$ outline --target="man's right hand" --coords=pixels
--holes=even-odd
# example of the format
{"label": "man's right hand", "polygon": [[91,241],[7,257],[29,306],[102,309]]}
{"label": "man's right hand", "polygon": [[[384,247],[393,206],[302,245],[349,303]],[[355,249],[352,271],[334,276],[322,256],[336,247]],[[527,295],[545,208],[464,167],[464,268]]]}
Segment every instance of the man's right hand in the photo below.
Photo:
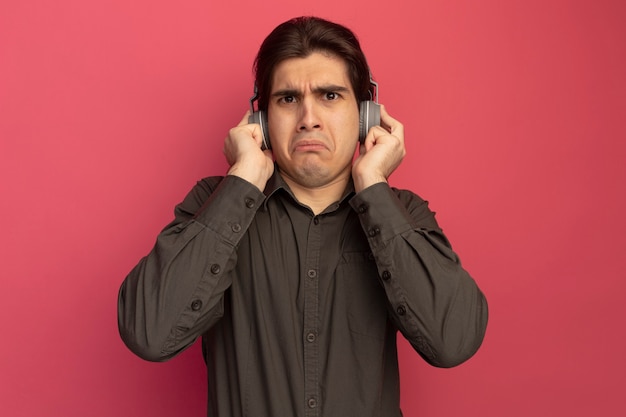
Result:
{"label": "man's right hand", "polygon": [[253,184],[262,191],[265,187],[266,183],[273,173],[274,169],[273,157],[270,150],[261,150],[262,140],[262,133],[260,125],[256,124],[251,124],[248,122],[249,110],[238,125],[230,130],[224,142],[224,147],[223,152],[230,166],[227,174],[237,176]]}

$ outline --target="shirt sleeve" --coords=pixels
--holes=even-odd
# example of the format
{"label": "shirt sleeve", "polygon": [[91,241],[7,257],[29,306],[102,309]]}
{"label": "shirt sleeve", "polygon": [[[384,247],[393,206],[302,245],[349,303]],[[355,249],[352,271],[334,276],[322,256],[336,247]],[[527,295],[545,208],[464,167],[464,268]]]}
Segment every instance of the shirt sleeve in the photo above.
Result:
{"label": "shirt sleeve", "polygon": [[387,296],[391,319],[417,352],[430,364],[440,367],[452,367],[466,361],[477,351],[484,337],[488,316],[488,309],[485,297],[469,274],[464,270],[458,257],[436,222],[434,213],[429,210],[427,202],[409,191],[392,189],[387,183],[380,183],[369,187],[354,196],[349,203],[357,212],[377,265],[379,277]]}
{"label": "shirt sleeve", "polygon": [[207,178],[199,182],[175,209],[175,219],[158,236],[153,248],[128,275],[120,287],[118,298],[118,325],[121,338],[131,351],[146,360],[159,361],[169,359],[189,346],[223,315],[223,295],[232,283],[232,271],[236,263],[236,247],[252,221],[257,209],[265,198],[263,193],[251,184],[235,176]]}

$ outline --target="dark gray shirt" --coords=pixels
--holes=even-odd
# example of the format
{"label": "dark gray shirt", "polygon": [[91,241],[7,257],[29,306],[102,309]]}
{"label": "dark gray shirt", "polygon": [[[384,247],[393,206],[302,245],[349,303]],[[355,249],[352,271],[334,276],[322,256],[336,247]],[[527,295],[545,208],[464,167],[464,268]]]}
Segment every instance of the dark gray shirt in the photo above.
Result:
{"label": "dark gray shirt", "polygon": [[452,367],[470,358],[482,343],[487,321],[487,302],[473,280],[461,266],[425,201],[409,191],[394,189],[382,182],[355,194],[351,183],[342,199],[318,215],[297,202],[278,173],[273,174],[264,192],[235,176],[207,178],[199,182],[175,210],[175,220],[160,233],[152,251],[130,273],[119,290],[118,318],[121,337],[130,349],[144,359],[158,361],[169,359],[201,337],[208,374],[208,416],[233,417],[284,417],[289,416],[400,417],[396,335],[399,330],[421,356],[433,366]]}

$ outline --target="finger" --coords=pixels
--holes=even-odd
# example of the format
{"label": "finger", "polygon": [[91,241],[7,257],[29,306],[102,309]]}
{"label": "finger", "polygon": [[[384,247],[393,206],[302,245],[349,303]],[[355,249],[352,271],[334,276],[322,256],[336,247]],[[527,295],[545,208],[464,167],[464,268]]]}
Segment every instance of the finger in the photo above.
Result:
{"label": "finger", "polygon": [[397,120],[390,116],[386,109],[384,105],[381,105],[381,126],[389,132],[393,134],[394,131],[402,127],[402,124]]}
{"label": "finger", "polygon": [[381,104],[381,124],[391,135],[396,137],[404,143],[404,128],[403,124],[389,115],[385,108]]}
{"label": "finger", "polygon": [[249,120],[250,116],[250,110],[247,110],[243,117],[237,126],[244,126],[250,124]]}
{"label": "finger", "polygon": [[371,136],[373,141],[376,142],[377,139],[383,136],[386,136],[390,134],[390,133],[385,127],[381,126],[373,126],[370,130],[369,135],[367,136]]}
{"label": "finger", "polygon": [[364,140],[360,145],[359,149],[359,153],[362,154],[369,151],[376,143],[379,138],[390,133],[380,126],[372,126]]}

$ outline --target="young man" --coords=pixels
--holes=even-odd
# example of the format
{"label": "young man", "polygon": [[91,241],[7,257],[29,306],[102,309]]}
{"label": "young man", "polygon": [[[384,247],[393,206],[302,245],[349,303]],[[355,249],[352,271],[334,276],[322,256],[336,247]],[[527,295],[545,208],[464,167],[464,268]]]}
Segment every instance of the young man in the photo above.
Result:
{"label": "young man", "polygon": [[[133,269],[120,288],[118,312],[120,335],[129,348],[143,359],[161,361],[173,357],[201,336],[208,373],[208,415],[224,417],[329,416],[400,416],[396,335],[399,330],[426,362],[439,367],[452,367],[470,358],[482,343],[487,321],[487,302],[471,277],[463,269],[424,201],[413,192],[391,188],[386,181],[405,155],[403,126],[380,107],[380,126],[373,126],[360,144],[359,102],[370,99],[371,82],[368,67],[355,35],[346,28],[319,18],[296,18],[278,26],[264,41],[255,60],[258,107],[264,113],[263,125],[248,122],[250,113],[229,133],[223,149],[230,166],[227,176],[206,178],[197,184],[175,211],[175,220],[159,234],[155,248]],[[261,145],[269,140],[270,150]]]}

